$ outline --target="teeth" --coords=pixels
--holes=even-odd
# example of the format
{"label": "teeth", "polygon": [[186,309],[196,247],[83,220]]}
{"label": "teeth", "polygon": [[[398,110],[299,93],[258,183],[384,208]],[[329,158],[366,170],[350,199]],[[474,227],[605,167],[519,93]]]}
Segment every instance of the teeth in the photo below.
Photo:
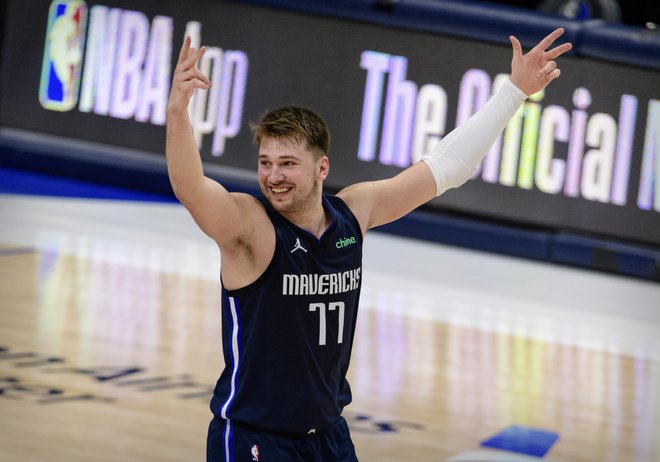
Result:
{"label": "teeth", "polygon": [[276,193],[283,193],[287,191],[288,191],[289,188],[272,188],[272,190]]}

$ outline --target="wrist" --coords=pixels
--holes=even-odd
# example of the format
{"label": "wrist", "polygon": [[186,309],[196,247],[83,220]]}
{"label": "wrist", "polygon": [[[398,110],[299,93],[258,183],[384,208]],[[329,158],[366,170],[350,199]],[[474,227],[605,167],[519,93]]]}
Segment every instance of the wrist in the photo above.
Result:
{"label": "wrist", "polygon": [[505,86],[507,86],[509,91],[521,98],[523,100],[527,99],[529,95],[523,90],[522,89],[520,85],[516,83],[512,77],[511,77],[506,81],[505,82]]}
{"label": "wrist", "polygon": [[177,119],[182,120],[188,118],[188,112],[187,107],[182,107],[175,105],[168,105],[166,109],[166,116],[168,120],[173,119]]}

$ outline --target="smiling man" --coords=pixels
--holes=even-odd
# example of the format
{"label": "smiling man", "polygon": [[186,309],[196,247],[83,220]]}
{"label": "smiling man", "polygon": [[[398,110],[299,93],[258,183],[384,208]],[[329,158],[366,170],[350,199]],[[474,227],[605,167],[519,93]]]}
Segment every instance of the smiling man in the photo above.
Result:
{"label": "smiling man", "polygon": [[439,194],[465,183],[527,96],[539,91],[560,75],[554,60],[572,47],[569,43],[548,49],[564,31],[558,28],[525,55],[517,39],[511,37],[513,53],[511,78],[477,114],[445,137],[433,153],[390,179],[354,184],[333,195],[323,194],[323,183],[329,172],[329,132],[324,120],[309,109],[291,106],[268,112],[251,128],[258,148],[258,172],[262,197],[228,192],[222,185],[204,176],[201,159],[194,139],[187,108],[194,89],[207,90],[211,83],[195,66],[206,50],[190,48],[190,38],[186,38],[175,70],[167,113],[167,164],[173,191],[202,230],[218,244],[221,256],[222,308],[222,339],[225,364],[211,400],[212,419],[207,437],[207,461],[349,462],[357,459],[347,425],[340,413],[351,401],[351,391],[346,378],[354,336],[361,283],[362,241],[367,230],[398,219]]}

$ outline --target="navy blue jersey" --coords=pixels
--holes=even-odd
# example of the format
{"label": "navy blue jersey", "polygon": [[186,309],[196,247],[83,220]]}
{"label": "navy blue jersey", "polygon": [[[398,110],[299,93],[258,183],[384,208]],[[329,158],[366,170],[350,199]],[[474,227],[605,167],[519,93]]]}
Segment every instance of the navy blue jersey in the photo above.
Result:
{"label": "navy blue jersey", "polygon": [[320,239],[288,221],[265,200],[261,200],[275,228],[276,240],[274,255],[266,270],[256,281],[241,289],[231,290],[222,289],[222,334],[225,368],[218,381],[210,407],[215,416],[266,431],[303,434],[313,433],[336,422],[345,406],[351,401],[350,387],[345,377],[348,369],[356,321],[361,284],[362,234],[356,218],[342,200],[334,196],[323,195],[323,207],[331,216],[331,223]]}

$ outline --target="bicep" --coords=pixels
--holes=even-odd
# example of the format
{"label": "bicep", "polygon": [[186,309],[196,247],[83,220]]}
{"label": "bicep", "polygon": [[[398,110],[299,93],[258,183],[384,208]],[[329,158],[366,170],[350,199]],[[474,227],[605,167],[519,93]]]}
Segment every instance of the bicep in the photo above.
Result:
{"label": "bicep", "polygon": [[358,219],[363,231],[397,220],[436,196],[436,183],[427,165],[423,162],[419,162],[408,168],[392,178],[384,180],[361,183],[349,187],[343,190],[338,194],[349,206]]}

